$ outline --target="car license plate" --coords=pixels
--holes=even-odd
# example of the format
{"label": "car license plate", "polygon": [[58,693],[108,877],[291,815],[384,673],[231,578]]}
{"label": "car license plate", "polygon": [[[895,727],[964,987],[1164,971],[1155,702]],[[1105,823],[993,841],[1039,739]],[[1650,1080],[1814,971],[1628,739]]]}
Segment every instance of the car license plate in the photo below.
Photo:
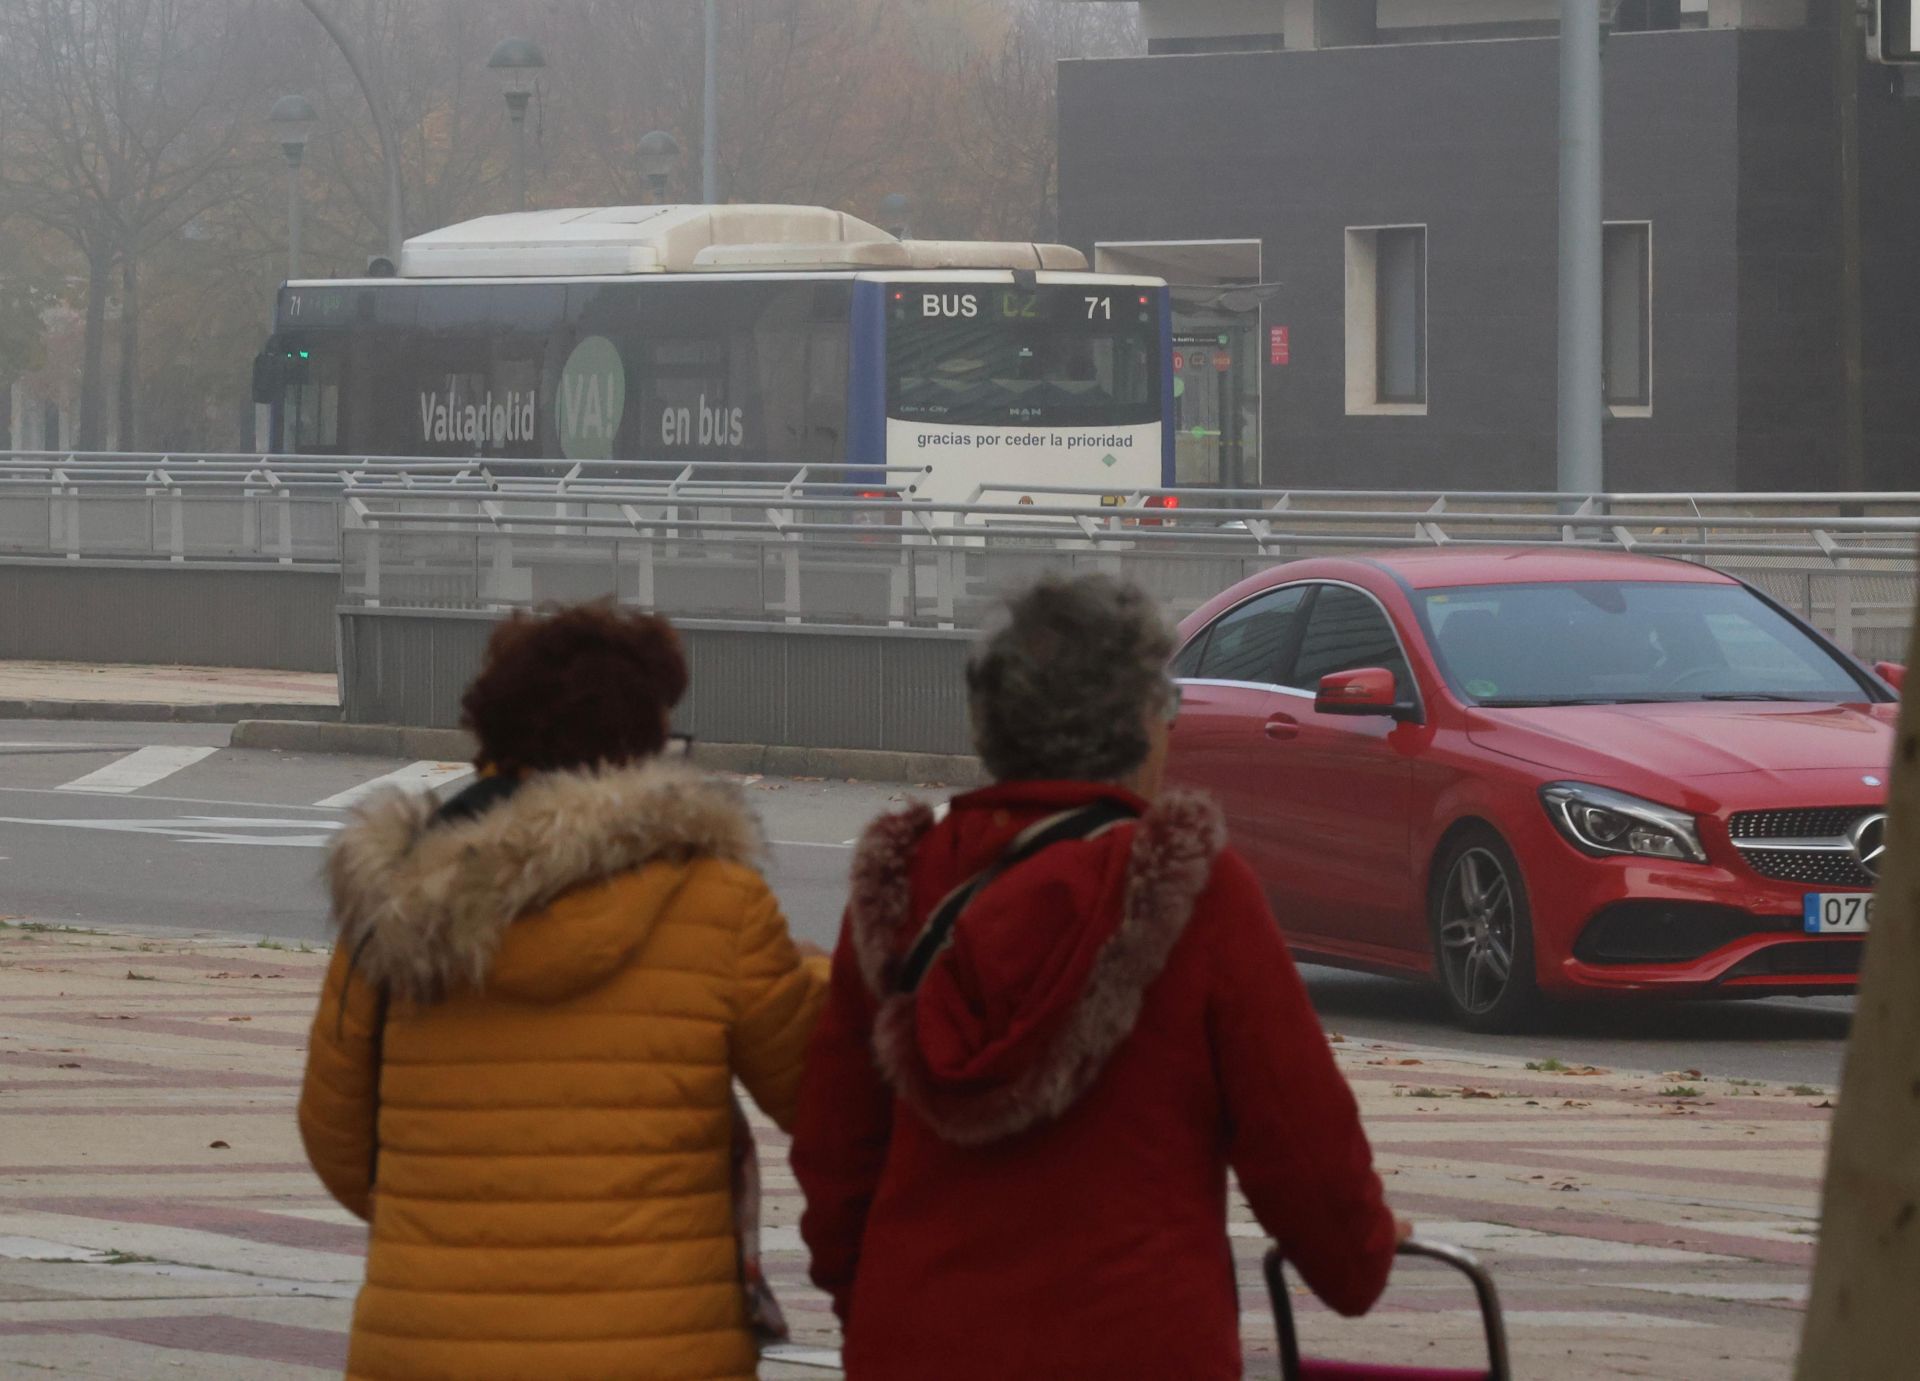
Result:
{"label": "car license plate", "polygon": [[1871,928],[1874,904],[1873,893],[1808,893],[1803,900],[1804,930],[1810,934],[1864,934]]}

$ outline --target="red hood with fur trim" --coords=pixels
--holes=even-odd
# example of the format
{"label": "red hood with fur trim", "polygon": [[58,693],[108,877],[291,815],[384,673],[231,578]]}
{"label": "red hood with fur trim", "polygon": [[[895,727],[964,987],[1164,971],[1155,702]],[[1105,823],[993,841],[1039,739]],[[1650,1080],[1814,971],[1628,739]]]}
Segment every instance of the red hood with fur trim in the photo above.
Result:
{"label": "red hood with fur trim", "polygon": [[[851,933],[863,976],[878,1008],[874,1029],[875,1059],[888,1082],[946,1141],[967,1146],[995,1141],[1062,1115],[1092,1083],[1137,1018],[1142,993],[1160,972],[1208,879],[1225,834],[1216,806],[1202,796],[1174,792],[1152,806],[1120,788],[1046,781],[1001,785],[960,797],[940,824],[924,806],[877,820],[862,842],[854,864]],[[997,879],[971,903],[913,995],[898,992],[895,972],[933,909],[948,892],[994,862],[1020,831],[1042,817],[1103,799],[1120,799],[1142,813],[1142,819],[1082,840],[1054,844]]]}

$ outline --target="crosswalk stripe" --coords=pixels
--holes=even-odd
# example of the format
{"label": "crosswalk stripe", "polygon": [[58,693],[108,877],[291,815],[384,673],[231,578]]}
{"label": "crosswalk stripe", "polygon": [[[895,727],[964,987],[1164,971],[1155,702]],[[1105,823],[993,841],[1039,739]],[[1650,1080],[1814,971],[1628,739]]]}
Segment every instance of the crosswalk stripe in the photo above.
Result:
{"label": "crosswalk stripe", "polygon": [[411,791],[430,791],[471,775],[473,771],[470,765],[431,761],[420,761],[361,784],[315,803],[320,807],[341,809],[353,806],[372,794],[390,787]]}
{"label": "crosswalk stripe", "polygon": [[97,770],[64,784],[58,790],[126,794],[154,784],[210,756],[218,750],[212,747],[166,746],[150,746],[141,748]]}

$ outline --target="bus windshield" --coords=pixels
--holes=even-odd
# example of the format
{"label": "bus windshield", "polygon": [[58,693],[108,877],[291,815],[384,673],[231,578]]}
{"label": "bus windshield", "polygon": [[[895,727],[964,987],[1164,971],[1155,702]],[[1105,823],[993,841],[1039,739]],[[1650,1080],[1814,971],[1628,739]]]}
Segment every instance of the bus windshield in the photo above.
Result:
{"label": "bus windshield", "polygon": [[1099,284],[1053,285],[1031,288],[945,283],[899,283],[888,288],[888,417],[906,421],[960,425],[1050,427],[1140,425],[1160,421],[1159,322],[1150,294],[1135,288]]}

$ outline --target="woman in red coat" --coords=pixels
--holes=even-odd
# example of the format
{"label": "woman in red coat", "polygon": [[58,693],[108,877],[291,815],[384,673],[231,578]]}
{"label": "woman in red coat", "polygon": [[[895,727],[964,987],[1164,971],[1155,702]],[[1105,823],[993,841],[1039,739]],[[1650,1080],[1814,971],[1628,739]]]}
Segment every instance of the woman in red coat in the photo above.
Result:
{"label": "woman in red coat", "polygon": [[[921,805],[877,820],[860,844],[826,1012],[810,1049],[793,1149],[815,1282],[830,1293],[843,1326],[850,1381],[1061,1381],[1065,1378],[1224,1381],[1242,1376],[1236,1279],[1226,1224],[1229,1167],[1263,1226],[1320,1297],[1345,1315],[1365,1312],[1383,1289],[1403,1226],[1387,1210],[1356,1109],[1252,872],[1227,845],[1220,811],[1200,794],[1159,790],[1176,693],[1163,672],[1172,639],[1145,594],[1101,577],[1045,581],[1023,596],[968,669],[976,746],[997,785],[958,798],[941,822]],[[949,897],[999,863],[970,899]]]}

